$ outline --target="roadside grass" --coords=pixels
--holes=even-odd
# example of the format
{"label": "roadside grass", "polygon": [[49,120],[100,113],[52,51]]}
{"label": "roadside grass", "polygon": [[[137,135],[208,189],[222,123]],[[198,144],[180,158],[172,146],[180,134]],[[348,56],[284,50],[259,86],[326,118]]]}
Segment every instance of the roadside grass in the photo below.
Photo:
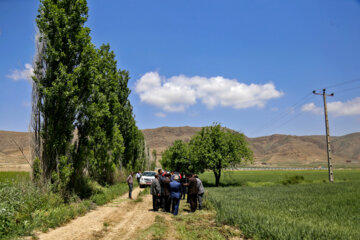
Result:
{"label": "roadside grass", "polygon": [[108,187],[102,187],[97,189],[95,194],[87,199],[81,200],[74,194],[70,203],[65,203],[61,197],[57,194],[52,193],[46,186],[40,188],[30,182],[29,174],[20,172],[13,173],[0,172],[0,180],[0,239],[12,239],[20,236],[33,235],[34,230],[46,231],[50,228],[55,228],[75,218],[84,214],[98,205],[102,205],[110,201],[116,197],[125,193],[129,190],[126,183],[121,183]]}
{"label": "roadside grass", "polygon": [[[291,172],[267,171],[256,171],[252,172],[246,171],[231,172],[228,176],[233,176],[232,181],[243,182],[247,179],[257,187],[252,187],[251,184],[245,184],[240,187],[229,187],[207,188],[207,198],[213,205],[216,210],[216,221],[220,224],[228,224],[238,227],[248,237],[256,239],[360,239],[360,170],[355,170],[335,171],[335,183],[331,184],[327,182],[327,172],[313,171],[295,171]],[[224,177],[226,185],[230,181]],[[274,184],[270,185],[263,184],[269,182]],[[206,179],[209,175],[201,175]]]}
{"label": "roadside grass", "polygon": [[148,195],[149,195],[150,191],[149,188],[144,189],[142,192],[141,190],[137,197],[133,202],[137,203],[139,202],[143,202],[143,196]]}
{"label": "roadside grass", "polygon": [[0,172],[0,182],[26,182],[30,181],[30,173],[28,172]]}
{"label": "roadside grass", "polygon": [[167,222],[163,216],[156,215],[154,224],[153,224],[142,232],[137,238],[137,240],[159,240],[166,239],[165,237],[167,232],[168,226]]}
{"label": "roadside grass", "polygon": [[177,239],[181,239],[190,240],[194,239],[207,240],[209,239],[214,240],[239,239],[240,239],[242,235],[240,231],[231,227],[222,224],[218,224],[214,221],[216,213],[215,211],[205,210],[197,211],[195,213],[183,214],[179,216],[173,217],[173,221],[175,221]]}

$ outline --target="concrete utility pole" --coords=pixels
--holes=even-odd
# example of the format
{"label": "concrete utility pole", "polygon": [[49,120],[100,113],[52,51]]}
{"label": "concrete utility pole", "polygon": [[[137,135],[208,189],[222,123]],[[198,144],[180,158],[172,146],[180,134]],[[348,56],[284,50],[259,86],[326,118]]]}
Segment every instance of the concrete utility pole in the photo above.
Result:
{"label": "concrete utility pole", "polygon": [[335,96],[334,95],[334,93],[329,94],[327,95],[326,93],[326,89],[323,89],[322,93],[317,93],[314,89],[313,93],[316,95],[321,95],[323,96],[324,108],[325,118],[326,134],[327,152],[328,164],[329,180],[332,184],[334,182],[333,167],[331,160],[332,160],[331,155],[331,148],[330,144],[329,127],[327,110],[326,96]]}

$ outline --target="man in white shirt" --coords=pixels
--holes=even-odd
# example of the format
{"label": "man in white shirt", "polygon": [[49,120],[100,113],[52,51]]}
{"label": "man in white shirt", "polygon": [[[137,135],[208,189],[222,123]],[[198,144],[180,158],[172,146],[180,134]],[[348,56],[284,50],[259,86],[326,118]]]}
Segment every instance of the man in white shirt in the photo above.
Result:
{"label": "man in white shirt", "polygon": [[141,173],[139,170],[136,174],[136,178],[138,182],[138,185],[140,185],[139,182],[141,177]]}

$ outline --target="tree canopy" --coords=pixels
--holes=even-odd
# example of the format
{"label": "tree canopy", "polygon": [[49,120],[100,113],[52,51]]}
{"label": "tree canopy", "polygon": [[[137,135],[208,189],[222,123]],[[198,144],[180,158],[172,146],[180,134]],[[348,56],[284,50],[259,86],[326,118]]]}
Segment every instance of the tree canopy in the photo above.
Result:
{"label": "tree canopy", "polygon": [[130,91],[127,85],[129,80],[129,73],[124,70],[118,69],[114,53],[110,48],[110,44],[102,45],[98,48],[91,42],[90,29],[84,26],[88,16],[87,0],[41,0],[36,20],[38,28],[37,47],[34,70],[32,125],[35,137],[35,155],[40,161],[42,179],[53,183],[58,190],[70,192],[75,187],[81,185],[84,174],[104,185],[113,182],[114,173],[116,168],[125,168],[129,170],[137,170],[144,169],[148,164],[148,156],[143,135],[137,127],[130,102],[128,98]]}
{"label": "tree canopy", "polygon": [[249,147],[243,134],[225,129],[219,124],[213,124],[212,126],[204,127],[197,134],[191,138],[190,142],[186,143],[180,140],[175,141],[173,145],[166,149],[163,153],[161,162],[164,168],[168,168],[175,171],[200,173],[206,170],[211,170],[214,174],[216,182],[216,186],[218,186],[220,181],[222,169],[234,165],[250,161],[253,159],[253,154]]}

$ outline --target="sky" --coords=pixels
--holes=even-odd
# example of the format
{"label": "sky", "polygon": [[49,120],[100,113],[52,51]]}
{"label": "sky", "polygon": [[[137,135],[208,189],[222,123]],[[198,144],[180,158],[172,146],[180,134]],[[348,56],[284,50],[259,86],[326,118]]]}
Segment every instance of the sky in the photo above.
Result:
{"label": "sky", "polygon": [[[98,47],[103,43],[109,43],[116,56],[118,67],[129,71],[131,78],[128,85],[131,90],[130,100],[134,110],[135,118],[140,129],[168,126],[207,126],[216,122],[252,137],[276,134],[307,135],[325,135],[325,126],[322,96],[313,94],[313,89],[320,93],[324,87],[327,93],[335,95],[327,97],[329,116],[330,134],[338,136],[360,131],[360,1],[352,0],[231,0],[217,1],[213,0],[135,1],[105,0],[88,0],[89,16],[86,26],[90,27],[92,42]],[[30,120],[31,106],[31,83],[32,63],[35,52],[36,18],[39,0],[0,0],[0,130],[27,131]]]}

